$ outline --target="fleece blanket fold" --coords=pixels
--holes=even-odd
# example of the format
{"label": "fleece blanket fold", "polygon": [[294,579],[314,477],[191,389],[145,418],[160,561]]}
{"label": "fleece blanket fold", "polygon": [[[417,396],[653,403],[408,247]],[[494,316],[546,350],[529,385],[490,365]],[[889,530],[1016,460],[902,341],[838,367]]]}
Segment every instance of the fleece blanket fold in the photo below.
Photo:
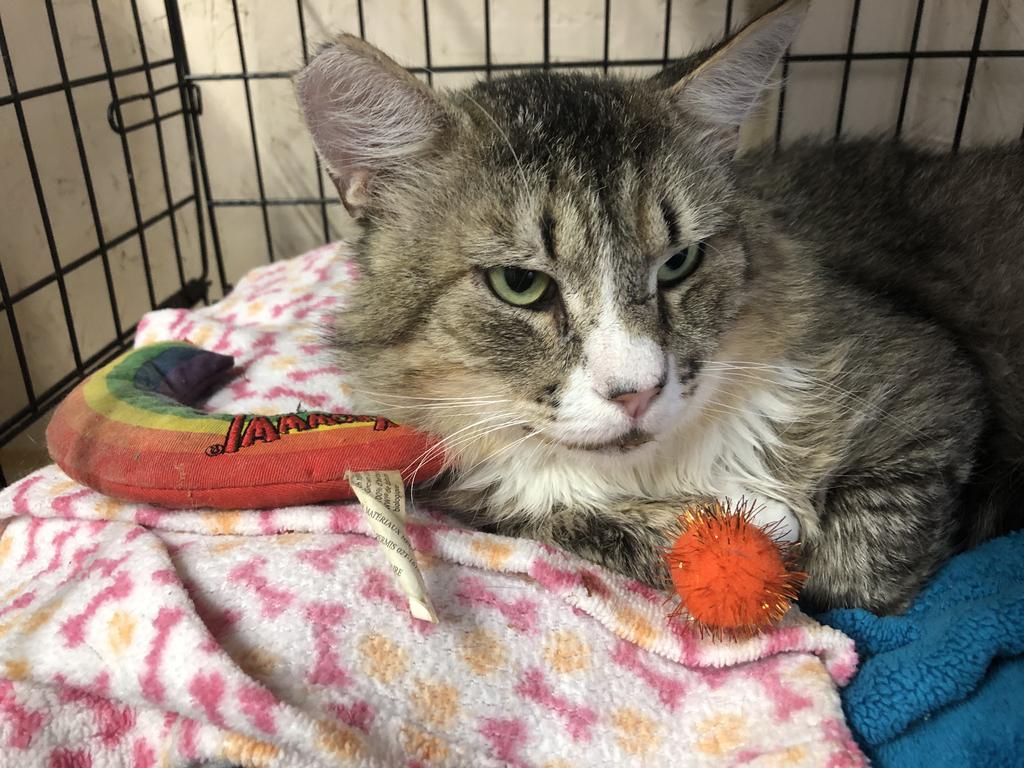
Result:
{"label": "fleece blanket fold", "polygon": [[950,561],[903,616],[879,617],[862,610],[833,611],[820,618],[854,638],[863,661],[857,678],[843,693],[844,706],[855,734],[879,766],[964,766],[1007,767],[1024,765],[1024,532],[1018,532],[987,543]]}
{"label": "fleece blanket fold", "polygon": [[[0,517],[8,522],[0,542],[0,766],[151,767],[226,760],[245,766],[653,766],[657,765],[858,766],[866,764],[843,719],[838,690],[855,672],[856,656],[850,639],[794,610],[775,631],[745,642],[716,644],[669,617],[664,595],[539,543],[478,533],[413,504],[407,529],[440,623],[414,620],[360,508],[349,504],[228,511],[178,511],[115,501],[71,481],[55,467],[46,467],[0,493]],[[195,311],[162,310],[144,318],[137,343],[180,338],[235,357],[244,373],[210,398],[211,409],[273,413],[305,407],[344,412],[348,404],[343,374],[326,361],[312,328],[353,284],[343,248],[329,247],[254,271],[222,303]]]}

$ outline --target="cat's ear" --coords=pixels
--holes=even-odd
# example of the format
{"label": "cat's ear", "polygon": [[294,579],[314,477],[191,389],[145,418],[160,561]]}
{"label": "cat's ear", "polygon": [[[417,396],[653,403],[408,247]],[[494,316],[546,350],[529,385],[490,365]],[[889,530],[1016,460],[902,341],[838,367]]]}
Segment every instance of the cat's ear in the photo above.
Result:
{"label": "cat's ear", "polygon": [[712,51],[668,87],[675,101],[682,109],[715,126],[737,130],[758,102],[779,60],[795,38],[809,6],[809,0],[786,0],[767,13],[754,20],[728,40]]}
{"label": "cat's ear", "polygon": [[436,146],[447,127],[446,113],[434,92],[410,73],[373,46],[354,36],[344,34],[333,44],[323,49],[294,79],[298,100],[318,153],[339,190],[342,201],[352,216],[361,217],[372,200],[375,187],[389,177],[415,169],[417,162]]}

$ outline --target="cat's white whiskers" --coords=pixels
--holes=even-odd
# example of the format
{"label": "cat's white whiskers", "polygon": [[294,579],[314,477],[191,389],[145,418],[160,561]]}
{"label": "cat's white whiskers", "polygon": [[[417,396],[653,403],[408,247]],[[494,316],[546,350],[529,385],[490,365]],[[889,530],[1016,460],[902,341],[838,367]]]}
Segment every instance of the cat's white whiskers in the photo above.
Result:
{"label": "cat's white whiskers", "polygon": [[[493,431],[506,428],[523,422],[508,418],[513,415],[506,412],[486,417],[456,431],[431,446],[422,453],[402,471],[404,475],[415,464],[412,473],[413,477],[429,460],[442,454],[444,462],[448,463],[450,458],[458,454],[456,447],[470,443]],[[490,422],[503,418],[508,420],[504,423],[495,425]],[[414,485],[410,490],[410,502],[414,504]],[[460,434],[474,429],[458,439],[454,439]]]}
{"label": "cat's white whiskers", "polygon": [[[814,417],[819,428],[842,422],[850,416],[857,417],[867,414],[872,414],[888,422],[896,428],[904,432],[906,437],[922,447],[927,448],[927,435],[894,414],[840,386],[816,377],[804,376],[809,382],[840,395],[846,395],[853,401],[854,405],[838,403],[824,392],[817,392],[812,388],[804,389],[802,395],[820,402],[835,410],[835,414],[830,418],[825,418],[820,412]],[[739,377],[761,383],[765,379],[752,372],[753,366],[746,370],[740,366],[735,366],[731,369],[719,369],[715,371],[727,379],[731,377]],[[935,460],[934,465],[938,471],[942,471],[941,464]]]}
{"label": "cat's white whiskers", "polygon": [[725,415],[730,415],[735,414],[742,415],[746,415],[748,411],[741,407],[722,402],[712,399],[708,399],[701,407],[702,411],[712,411]]}
{"label": "cat's white whiskers", "polygon": [[369,397],[387,397],[391,399],[404,400],[410,400],[436,402],[445,401],[475,401],[492,399],[496,396],[489,395],[467,396],[437,396],[433,397],[405,395],[391,392],[383,392],[353,389],[352,391],[357,394]]}
{"label": "cat's white whiskers", "polygon": [[[780,371],[788,371],[793,370],[793,366],[788,366],[755,361],[730,360],[726,361],[714,359],[706,360],[696,359],[692,362],[709,367],[717,365],[730,366],[741,366],[754,367]],[[866,376],[878,378],[876,373],[866,371],[862,372],[846,370],[839,372],[832,368],[821,368],[805,367],[801,365],[797,369],[801,374],[812,373],[826,373],[836,375],[840,377],[853,376]]]}
{"label": "cat's white whiskers", "polygon": [[480,459],[464,471],[469,474],[484,462],[496,459],[508,451],[513,449],[527,440],[532,437],[538,437],[540,433],[534,432],[529,432],[525,435],[515,440],[496,452]]}
{"label": "cat's white whiskers", "polygon": [[525,422],[517,418],[509,418],[510,414],[501,414],[506,421],[496,424],[492,422],[496,419],[481,420],[471,425],[472,429],[466,433],[468,428],[461,429],[437,443],[425,452],[417,466],[416,471],[425,463],[435,457],[441,456],[444,464],[449,465],[453,464],[462,453],[471,445],[491,433],[519,425]]}
{"label": "cat's white whiskers", "polygon": [[[909,436],[924,440],[927,436],[882,407],[876,405],[865,398],[837,384],[815,376],[804,375],[808,382],[835,393],[849,398],[868,412],[873,412],[888,419],[894,424],[904,430]],[[715,368],[709,365],[708,369],[723,374],[742,376],[757,381],[764,380],[755,373],[761,366],[724,363],[718,362],[719,367]],[[825,394],[816,392],[809,388],[804,392],[806,396],[819,398],[834,404],[834,401],[828,400]],[[862,413],[855,408],[847,405],[840,405],[846,408],[845,413]],[[778,367],[765,365],[764,369],[770,370]]]}
{"label": "cat's white whiskers", "polygon": [[[746,382],[752,381],[760,384],[767,383],[765,377],[739,369],[721,369],[716,371],[724,381],[735,381],[740,380]],[[860,412],[852,406],[843,404],[838,404],[833,400],[828,398],[825,394],[808,389],[802,392],[804,396],[827,402],[836,408],[840,416],[843,414],[856,414]],[[833,421],[839,421],[838,417]]]}
{"label": "cat's white whiskers", "polygon": [[[447,440],[439,443],[432,447],[420,461],[413,474],[419,471],[420,467],[439,453],[443,453],[443,462],[447,465],[453,464],[470,446],[484,439],[487,435],[526,423],[520,419],[513,419],[497,425],[488,425],[454,441]],[[410,490],[410,501],[414,503],[415,485]]]}
{"label": "cat's white whiskers", "polygon": [[[472,415],[483,411],[488,406],[497,406],[511,401],[506,398],[480,397],[454,398],[441,402],[436,402],[429,398],[386,394],[381,396],[376,396],[372,393],[365,391],[357,393],[375,408],[387,409],[389,413],[400,411],[417,413],[426,412],[443,412],[454,415]],[[413,401],[408,403],[398,402],[392,402],[392,398],[400,399],[404,397]]]}
{"label": "cat's white whiskers", "polygon": [[484,437],[498,431],[526,424],[524,420],[517,418],[501,424],[489,426],[485,429],[464,437],[459,441],[457,450],[450,450],[446,451],[446,455],[452,458],[452,463],[459,458],[472,446],[476,443],[481,442]]}
{"label": "cat's white whiskers", "polygon": [[374,400],[370,399],[369,401],[393,410],[399,410],[419,412],[428,411],[435,411],[464,412],[468,410],[480,411],[482,406],[500,404],[507,401],[486,401],[460,404],[458,403],[426,405],[428,404],[407,405],[392,403],[381,400]]}
{"label": "cat's white whiskers", "polygon": [[[420,458],[420,463],[417,467],[417,471],[422,465],[426,461],[433,457],[437,452],[444,451],[446,447],[457,437],[465,432],[485,426],[496,420],[504,419],[508,419],[513,415],[506,412],[502,412],[486,416],[447,435],[424,451]],[[418,459],[414,459],[410,464],[406,466],[403,472],[407,471]]]}

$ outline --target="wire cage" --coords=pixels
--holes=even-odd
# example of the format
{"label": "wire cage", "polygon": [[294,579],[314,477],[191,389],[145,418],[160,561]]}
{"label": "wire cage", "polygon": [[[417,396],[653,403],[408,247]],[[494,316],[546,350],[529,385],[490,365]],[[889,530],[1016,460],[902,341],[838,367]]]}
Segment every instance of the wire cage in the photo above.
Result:
{"label": "wire cage", "polygon": [[[0,340],[0,486],[42,461],[41,427],[46,415],[81,379],[128,347],[141,314],[159,308],[192,306],[222,296],[246,269],[352,233],[297,117],[287,80],[321,42],[343,28],[378,44],[436,87],[536,68],[642,75],[730,31],[774,3],[754,0],[449,0],[105,0],[71,3],[16,0],[0,9],[0,48],[6,77],[0,85]],[[801,38],[781,63],[780,82],[748,139],[780,144],[808,132],[838,138],[869,133],[942,144],[954,153],[967,141],[1024,140],[1024,98],[1018,96],[1024,70],[1024,0],[817,0]]]}

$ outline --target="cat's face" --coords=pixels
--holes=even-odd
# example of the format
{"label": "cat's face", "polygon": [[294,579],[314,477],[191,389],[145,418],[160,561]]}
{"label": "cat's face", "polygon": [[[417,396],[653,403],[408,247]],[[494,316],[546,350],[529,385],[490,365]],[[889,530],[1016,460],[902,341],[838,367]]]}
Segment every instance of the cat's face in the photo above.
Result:
{"label": "cat's face", "polygon": [[[668,103],[641,86],[581,77],[534,76],[477,88],[456,104],[468,114],[451,161],[404,194],[395,214],[376,216],[361,247],[362,278],[354,301],[337,317],[337,347],[355,352],[346,361],[359,389],[377,394],[359,400],[361,406],[450,434],[481,417],[502,414],[481,427],[509,422],[509,436],[540,432],[546,440],[591,449],[620,450],[650,440],[679,420],[694,390],[702,361],[713,355],[722,333],[744,300],[747,256],[738,236],[727,166],[672,123]],[[458,397],[478,398],[462,409],[431,407],[418,412],[409,396],[435,407]],[[512,106],[526,105],[529,117],[517,122]],[[502,130],[473,113],[485,108]],[[394,341],[384,338],[383,328],[399,333]]]}
{"label": "cat's face", "polygon": [[[452,454],[464,443],[485,440],[497,448],[530,439],[579,451],[629,453],[674,428],[699,406],[702,365],[716,355],[752,294],[751,235],[743,224],[743,205],[731,175],[730,128],[711,127],[699,100],[715,100],[714,109],[747,109],[705,89],[562,75],[516,76],[443,97],[398,74],[378,53],[352,40],[324,54],[327,74],[356,67],[359,86],[339,94],[319,71],[307,71],[298,84],[315,139],[338,181],[345,204],[367,222],[366,234],[358,247],[359,282],[337,319],[332,338],[353,383],[357,406],[448,437]],[[417,149],[372,171],[373,152],[346,144],[332,167],[327,128],[341,100],[380,121],[371,137],[381,158],[402,142]],[[311,116],[309,104],[320,100],[333,106]]]}

